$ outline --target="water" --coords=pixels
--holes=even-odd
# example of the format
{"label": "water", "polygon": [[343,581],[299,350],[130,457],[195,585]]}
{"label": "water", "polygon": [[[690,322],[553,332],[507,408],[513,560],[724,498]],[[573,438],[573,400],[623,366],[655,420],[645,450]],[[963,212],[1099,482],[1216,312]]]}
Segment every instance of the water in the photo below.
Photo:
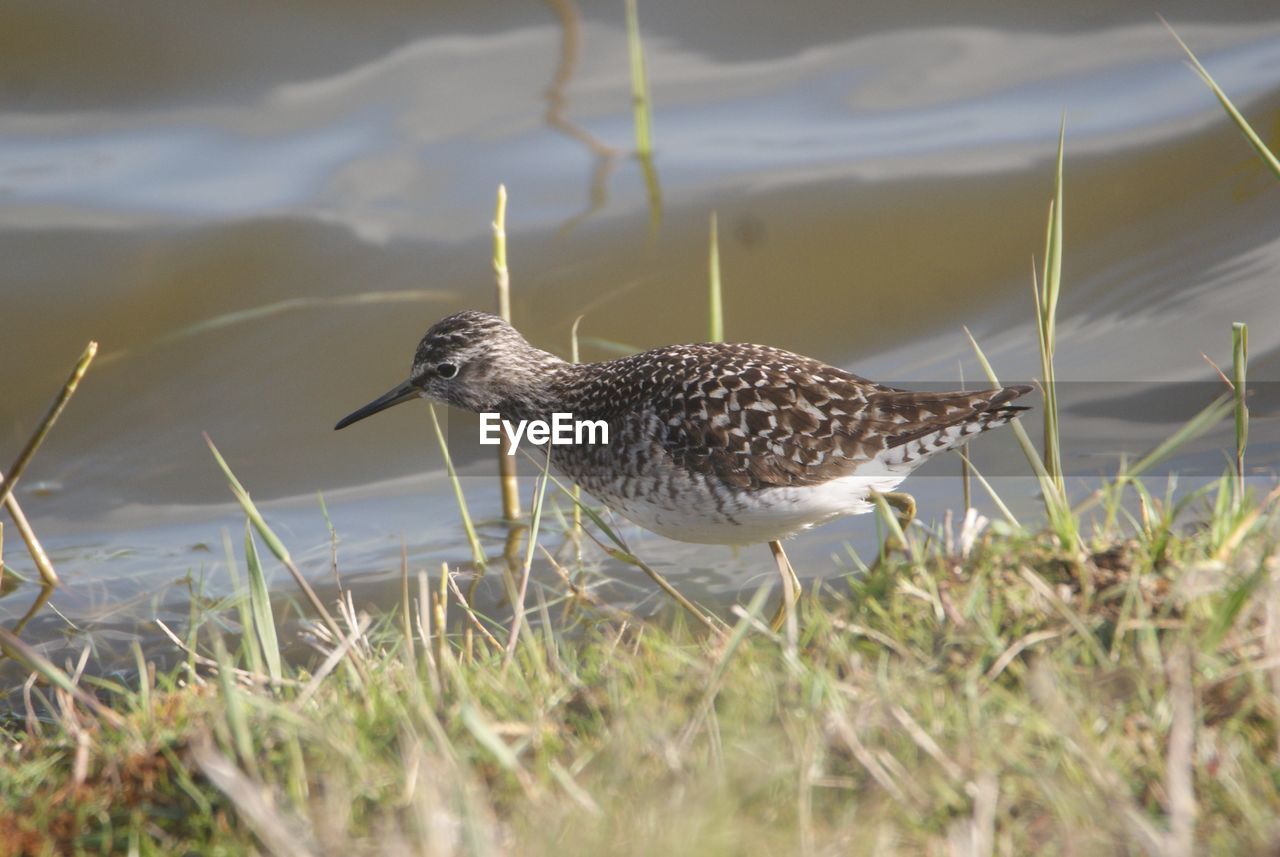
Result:
{"label": "water", "polygon": [[[654,212],[634,145],[622,5],[515,2],[174,8],[163,3],[0,10],[0,255],[0,315],[0,457],[14,456],[87,339],[100,340],[102,354],[17,492],[65,581],[26,632],[50,653],[88,637],[110,653],[138,632],[154,640],[153,617],[184,623],[192,592],[227,593],[221,530],[239,546],[244,523],[200,435],[208,431],[317,584],[331,582],[329,533],[315,496],[322,492],[337,532],[342,578],[370,602],[395,603],[402,537],[415,570],[470,559],[424,408],[411,404],[337,434],[335,420],[404,378],[415,341],[434,319],[459,308],[493,306],[489,223],[498,182],[508,187],[514,320],[534,343],[567,355],[570,324],[581,313],[585,359],[613,357],[602,341],[640,347],[705,338],[707,216],[719,212],[728,336],[790,348],[885,381],[974,384],[981,375],[960,326],[972,328],[1004,378],[1024,380],[1037,372],[1029,260],[1041,251],[1059,121],[1067,120],[1065,289],[1060,310],[1058,376],[1072,385],[1064,416],[1075,488],[1167,433],[1213,395],[1204,354],[1228,366],[1231,321],[1247,320],[1259,395],[1280,375],[1279,192],[1150,10],[1140,4],[874,6],[830,3],[799,12],[768,3],[641,3],[662,210]],[[1280,12],[1268,4],[1172,4],[1160,8],[1269,141],[1280,131]],[[624,527],[631,546],[692,596],[722,604],[774,574],[765,551],[682,545]],[[846,543],[863,554],[874,549],[875,522],[860,518],[803,535],[788,548],[803,576],[838,578]],[[1017,511],[1034,516],[1037,501],[1005,431],[976,451]],[[953,459],[909,483],[927,520],[961,503]],[[460,451],[472,514],[490,523],[499,512],[489,456]],[[1255,404],[1251,464],[1261,479],[1280,463],[1272,395]],[[602,561],[612,598],[646,609],[661,605],[637,571]],[[1172,464],[1201,477],[1217,472],[1232,434],[1225,424]],[[0,600],[0,619],[12,626],[37,596],[27,584]],[[33,570],[10,528],[5,559],[29,578]],[[498,554],[506,533],[492,522],[482,528],[488,550]],[[292,585],[274,569],[282,599]],[[499,609],[500,586],[482,597]]]}

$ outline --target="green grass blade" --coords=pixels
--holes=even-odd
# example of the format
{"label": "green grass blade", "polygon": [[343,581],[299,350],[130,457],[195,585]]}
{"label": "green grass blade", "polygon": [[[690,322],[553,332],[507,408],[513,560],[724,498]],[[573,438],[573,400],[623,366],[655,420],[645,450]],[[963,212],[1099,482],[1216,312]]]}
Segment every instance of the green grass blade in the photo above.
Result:
{"label": "green grass blade", "polygon": [[446,438],[432,404],[427,404],[448,476],[452,485],[465,533],[472,551],[473,564],[481,568],[486,567],[486,558],[473,524],[460,481],[451,459]]}
{"label": "green grass blade", "polygon": [[[1023,452],[1034,473],[1040,481],[1043,488],[1046,483],[1053,485],[1040,454],[1036,449],[1025,429],[1018,420],[1014,420],[1010,425]],[[964,327],[965,332],[981,366],[989,381],[994,386],[1002,386],[1000,381],[984,352],[969,329]]]}
{"label": "green grass blade", "polygon": [[649,88],[635,0],[626,0],[625,8],[627,37],[637,158],[640,164],[647,195],[650,217],[649,226],[651,235],[659,228],[662,217],[662,193],[653,157],[651,125],[652,121]]}
{"label": "green grass blade", "polygon": [[578,498],[574,498],[571,492],[553,476],[549,476],[550,480],[577,505],[592,522],[617,547],[611,548],[596,541],[599,546],[613,558],[639,568],[643,572],[690,614],[711,631],[721,635],[722,630],[713,619],[690,601],[658,572],[630,551],[622,539],[603,519],[597,512]]}
{"label": "green grass blade", "polygon": [[1203,650],[1210,652],[1214,651],[1226,636],[1253,595],[1266,580],[1269,575],[1266,565],[1259,565],[1257,570],[1236,583],[1220,598],[1212,615],[1212,619],[1201,643]]}
{"label": "green grass blade", "polygon": [[580,343],[597,348],[606,352],[623,356],[628,356],[636,353],[642,349],[627,343],[596,337],[589,336],[578,339]]}
{"label": "green grass blade", "polygon": [[1039,339],[1045,405],[1043,454],[1046,471],[1054,483],[1061,498],[1065,496],[1065,485],[1062,470],[1060,447],[1059,416],[1054,359],[1056,347],[1056,314],[1060,292],[1063,242],[1063,172],[1065,125],[1065,116],[1060,128],[1056,161],[1054,193],[1046,230],[1046,244],[1043,274],[1041,281],[1042,292],[1035,303],[1041,315],[1037,328]]}
{"label": "green grass blade", "polygon": [[233,494],[241,505],[250,521],[267,544],[269,548],[282,562],[292,563],[292,558],[286,546],[270,528],[245,489],[206,433],[205,439],[222,471],[227,478]]}
{"label": "green grass blade", "polygon": [[[572,493],[574,503],[572,519],[573,525],[573,535],[575,539],[579,539],[581,532],[581,487],[575,484]],[[580,362],[579,343],[579,326],[585,316],[579,315],[573,322],[570,333],[571,361],[576,364]]]}
{"label": "green grass blade", "polygon": [[235,752],[248,773],[256,779],[258,775],[257,760],[246,704],[235,680],[233,667],[230,656],[220,635],[214,635],[215,658],[218,664],[218,683],[220,690],[220,695],[225,707],[225,715]]}
{"label": "green grass blade", "polygon": [[548,442],[546,455],[536,490],[533,509],[531,515],[530,529],[525,561],[525,568],[531,567],[536,550],[537,540],[540,530],[542,515],[545,505],[544,500],[548,480],[552,446]]}
{"label": "green grass blade", "polygon": [[474,705],[468,703],[463,705],[460,714],[461,722],[476,741],[503,769],[513,772],[520,771],[520,764],[517,755],[492,727]]}
{"label": "green grass blade", "polygon": [[130,646],[138,674],[138,704],[139,710],[145,720],[150,720],[152,714],[151,705],[151,688],[148,669],[144,653],[138,640],[133,639]]}
{"label": "green grass blade", "polygon": [[1249,423],[1249,413],[1246,398],[1247,366],[1248,358],[1248,329],[1245,323],[1238,322],[1233,324],[1233,379],[1235,411],[1236,468],[1237,490],[1236,500],[1238,505],[1243,498],[1245,465],[1245,452],[1247,444]]}
{"label": "green grass blade", "polygon": [[1221,421],[1232,411],[1233,403],[1231,394],[1223,394],[1199,412],[1170,436],[1132,465],[1126,468],[1123,475],[1129,478],[1138,476],[1169,456],[1181,447],[1203,434]]}
{"label": "green grass blade", "polygon": [[507,260],[506,225],[507,191],[504,184],[500,184],[497,193],[494,221],[492,225],[493,237],[493,263],[499,315],[510,324],[511,319],[510,296],[510,280]]}
{"label": "green grass blade", "polygon": [[628,53],[633,104],[634,128],[637,154],[648,157],[652,152],[651,115],[647,76],[642,42],[639,27],[636,0],[626,0],[625,7]]}
{"label": "green grass blade", "polygon": [[[1064,492],[1060,491],[1057,484],[1050,476],[1031,439],[1019,420],[1012,420],[1010,426],[1027,460],[1038,480],[1050,524],[1064,546],[1073,545],[1078,541],[1078,523],[1067,502]],[[965,332],[990,383],[998,387],[1001,383],[985,354],[970,331],[965,327]]]}
{"label": "green grass blade", "polygon": [[504,649],[503,668],[506,669],[513,659],[519,635],[527,626],[524,620],[526,611],[525,601],[533,560],[537,546],[548,478],[552,446],[548,443],[540,477],[534,499],[526,557],[521,570],[520,587],[513,600],[514,613],[507,643]]}
{"label": "green grass blade", "polygon": [[113,711],[75,685],[67,674],[32,647],[4,627],[0,627],[0,652],[20,664],[29,671],[38,674],[48,682],[66,692],[87,708],[116,728],[121,729],[125,727],[125,721]]}
{"label": "green grass blade", "polygon": [[[253,673],[264,674],[265,670],[261,648],[255,627],[251,604],[251,595],[247,589],[242,589],[236,559],[228,530],[224,528],[222,532],[222,539],[233,596],[242,631],[241,647],[245,655],[247,666]],[[194,668],[194,649],[192,645],[188,658]]]}
{"label": "green grass blade", "polygon": [[718,241],[718,215],[713,211],[710,217],[709,266],[709,341],[716,342],[724,341],[724,332],[720,264]]}
{"label": "green grass blade", "polygon": [[979,470],[972,463],[964,452],[959,452],[969,470],[979,481],[997,507],[1000,513],[1011,526],[1021,529],[1021,524],[992,486]]}
{"label": "green grass blade", "polygon": [[277,682],[282,678],[283,673],[275,622],[267,584],[254,539],[250,523],[246,520],[245,537],[245,554],[249,580],[249,598],[255,632],[267,667],[267,674]]}
{"label": "green grass blade", "polygon": [[[249,495],[218,450],[206,432],[204,438],[220,468],[228,480],[231,490],[255,529],[279,561],[284,565],[312,608],[325,624],[334,639],[342,639],[344,635],[330,613],[299,569],[281,540],[268,525]],[[358,658],[352,661],[364,677],[364,666]]]}
{"label": "green grass blade", "polygon": [[[510,299],[510,276],[507,258],[506,224],[507,192],[504,184],[498,185],[495,214],[492,224],[493,236],[493,254],[492,261],[495,278],[498,312],[499,316],[508,323],[512,321]],[[500,432],[497,454],[497,460],[503,517],[508,522],[518,521],[521,515],[516,460],[510,453],[510,439],[505,433]]]}
{"label": "green grass blade", "polygon": [[90,340],[71,372],[38,425],[6,472],[7,476],[0,479],[0,506],[6,501],[17,484],[31,460],[44,441],[52,427],[77,389],[94,358],[98,349],[98,343]]}
{"label": "green grass blade", "polygon": [[1280,161],[1259,136],[1200,62],[1188,46],[1161,16],[1162,22],[1187,55],[1194,69],[1213,92],[1230,118],[1245,137],[1247,141],[1276,177],[1280,179]]}

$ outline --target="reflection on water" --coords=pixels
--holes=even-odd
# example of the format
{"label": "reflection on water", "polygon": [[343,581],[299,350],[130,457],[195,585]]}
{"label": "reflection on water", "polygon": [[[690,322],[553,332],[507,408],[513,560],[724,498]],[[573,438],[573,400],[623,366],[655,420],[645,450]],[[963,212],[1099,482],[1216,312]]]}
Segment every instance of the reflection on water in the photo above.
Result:
{"label": "reflection on water", "polygon": [[608,197],[607,183],[616,166],[619,150],[605,143],[583,126],[569,118],[567,88],[574,78],[579,62],[581,50],[581,14],[574,0],[548,0],[548,5],[559,18],[560,40],[559,61],[546,91],[546,109],[544,120],[547,126],[580,143],[591,154],[593,162],[590,175],[587,208],[564,221],[559,231],[563,234],[604,207]]}
{"label": "reflection on water", "polygon": [[[93,6],[78,19],[32,8],[0,10],[0,48],[7,49],[0,123],[0,244],[5,334],[0,340],[0,459],[26,438],[70,359],[92,337],[105,351],[18,493],[66,582],[25,629],[48,649],[89,639],[108,652],[154,615],[184,617],[195,593],[216,601],[228,592],[220,531],[243,525],[199,436],[208,430],[316,582],[329,581],[329,535],[314,495],[322,491],[338,533],[342,573],[370,598],[394,599],[402,534],[416,568],[470,559],[423,410],[405,407],[355,434],[331,432],[336,417],[402,377],[419,335],[450,310],[490,304],[489,223],[495,186],[507,183],[514,319],[533,343],[567,355],[569,326],[581,313],[585,359],[612,357],[606,342],[638,348],[705,337],[706,216],[719,211],[728,336],[797,350],[871,376],[908,383],[980,378],[960,325],[971,327],[1003,376],[1024,379],[1036,369],[1028,261],[1041,247],[1057,125],[1067,115],[1065,290],[1060,305],[1058,375],[1082,392],[1064,411],[1069,454],[1075,443],[1081,491],[1128,438],[1160,436],[1195,406],[1174,382],[1213,381],[1200,352],[1228,364],[1231,321],[1250,321],[1255,379],[1272,382],[1280,359],[1278,193],[1157,21],[1141,5],[1081,4],[965,9],[939,3],[922,26],[895,7],[860,4],[809,16],[775,4],[640,3],[663,217],[655,231],[644,167],[635,157],[631,84],[623,10],[558,1],[463,5],[204,9],[180,18],[154,3],[145,38]],[[1267,6],[1172,4],[1162,9],[1261,130],[1280,125],[1280,14]],[[681,545],[623,527],[631,546],[693,596],[722,602],[774,573],[764,552]],[[801,537],[788,551],[806,577],[835,576],[847,543],[864,554],[875,541],[874,520],[842,521]],[[939,461],[910,483],[926,520],[960,504],[959,461]],[[587,547],[610,599],[656,608],[652,586]],[[499,506],[488,457],[461,455],[472,513],[496,519]],[[1250,462],[1262,474],[1278,466],[1273,410],[1256,408]],[[1231,437],[1225,426],[1169,466],[1212,474]],[[1014,510],[1035,516],[1034,481],[1018,475],[1016,454],[997,483]],[[39,597],[27,584],[0,599],[0,619],[12,627]],[[58,34],[62,49],[17,43],[34,22]],[[486,581],[477,595],[484,609],[503,610],[503,588]],[[1008,439],[984,437],[977,455],[1007,455]],[[5,560],[29,577],[29,564],[11,536]],[[486,549],[500,554],[505,528],[482,526]],[[534,577],[556,591],[558,577],[540,563]]]}

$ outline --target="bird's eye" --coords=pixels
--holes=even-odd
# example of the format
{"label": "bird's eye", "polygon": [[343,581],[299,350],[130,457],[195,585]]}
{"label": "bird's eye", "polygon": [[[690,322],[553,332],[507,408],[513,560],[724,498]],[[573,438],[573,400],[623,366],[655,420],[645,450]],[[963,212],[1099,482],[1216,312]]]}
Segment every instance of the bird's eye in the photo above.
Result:
{"label": "bird's eye", "polygon": [[436,368],[436,372],[441,378],[448,379],[453,378],[457,373],[458,369],[456,365],[447,362],[439,364]]}

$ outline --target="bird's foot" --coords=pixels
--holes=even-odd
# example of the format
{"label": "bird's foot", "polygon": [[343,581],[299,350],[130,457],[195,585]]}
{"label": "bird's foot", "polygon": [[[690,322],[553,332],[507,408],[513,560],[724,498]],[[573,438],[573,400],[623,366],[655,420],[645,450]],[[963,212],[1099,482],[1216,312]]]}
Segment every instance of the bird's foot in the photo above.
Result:
{"label": "bird's foot", "polygon": [[905,492],[889,492],[876,495],[897,512],[896,521],[898,525],[897,532],[891,532],[885,539],[875,565],[879,565],[891,552],[907,550],[904,541],[906,531],[916,515],[916,503],[913,496]]}
{"label": "bird's foot", "polygon": [[785,624],[788,617],[796,608],[801,590],[801,584],[779,541],[770,541],[769,546],[774,557],[783,585],[783,598],[770,623],[772,630],[776,632],[781,630]]}

